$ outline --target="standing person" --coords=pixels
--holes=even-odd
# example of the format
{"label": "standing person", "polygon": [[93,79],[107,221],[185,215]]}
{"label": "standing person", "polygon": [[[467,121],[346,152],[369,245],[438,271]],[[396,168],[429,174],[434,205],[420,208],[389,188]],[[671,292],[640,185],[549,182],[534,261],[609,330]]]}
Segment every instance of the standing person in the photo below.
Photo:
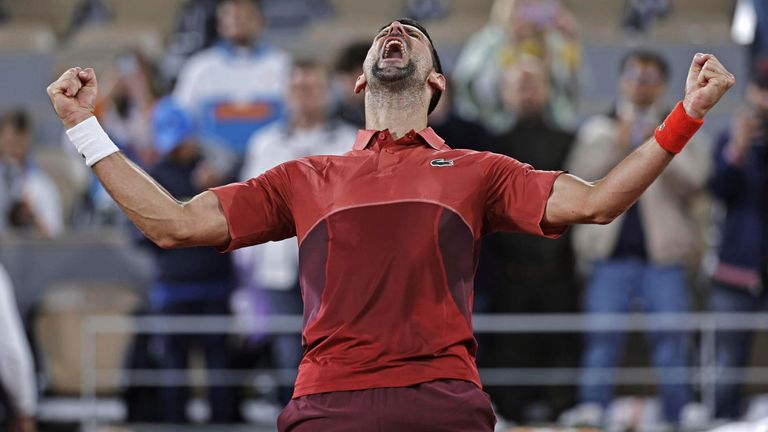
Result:
{"label": "standing person", "polygon": [[240,170],[249,138],[256,131],[283,117],[284,113],[284,97],[290,63],[288,54],[272,46],[261,37],[265,24],[257,2],[253,0],[222,0],[217,7],[217,27],[220,39],[218,44],[191,57],[181,69],[173,96],[183,108],[192,113],[198,125],[203,144],[217,148],[220,152],[218,163],[228,166],[234,176]]}
{"label": "standing person", "polygon": [[0,385],[8,397],[11,411],[11,419],[9,431],[16,432],[32,432],[36,430],[34,417],[37,407],[37,391],[34,365],[30,348],[17,307],[12,283],[4,267],[0,264]]}
{"label": "standing person", "polygon": [[[747,106],[735,116],[731,127],[720,136],[713,153],[714,171],[709,183],[710,191],[724,205],[726,212],[725,217],[720,226],[720,240],[717,265],[711,280],[713,287],[709,301],[710,309],[715,312],[752,312],[768,310],[768,294],[766,289],[768,262],[768,205],[768,99],[768,62],[758,62],[746,91]],[[717,333],[716,366],[726,368],[742,368],[748,365],[753,332],[747,331]],[[740,418],[742,413],[742,385],[730,382],[719,382],[716,386],[716,418]]]}
{"label": "standing person", "polygon": [[[154,314],[167,315],[189,315],[200,316],[229,314],[229,298],[234,284],[230,256],[219,254],[212,249],[199,247],[180,250],[165,250],[152,245],[155,259],[155,278],[149,291],[150,305]],[[158,102],[152,115],[156,143],[161,159],[149,172],[159,185],[172,194],[182,199],[189,199],[207,188],[222,184],[209,174],[194,137],[194,130],[191,119],[169,97]],[[190,351],[199,346],[204,354],[206,368],[213,370],[223,370],[232,366],[227,334],[168,334],[159,334],[156,340],[161,367],[170,370],[182,370],[188,368]],[[230,423],[236,421],[237,411],[235,389],[214,383],[208,389],[207,395],[211,410],[210,420],[214,423]],[[170,423],[186,423],[186,407],[189,396],[187,388],[177,382],[169,382],[162,386],[161,396],[163,403],[163,421]]]}
{"label": "standing person", "polygon": [[0,233],[9,226],[17,230],[29,230],[44,238],[58,237],[64,230],[64,219],[59,191],[52,179],[36,164],[32,149],[32,125],[29,115],[25,110],[18,109],[0,115]]}
{"label": "standing person", "polygon": [[278,419],[278,430],[296,432],[324,430],[347,431],[493,431],[494,417],[488,397],[483,393],[474,359],[477,347],[472,334],[471,308],[473,276],[481,235],[504,229],[557,238],[571,223],[608,223],[625,211],[664,170],[703,123],[703,117],[736,81],[712,54],[697,54],[691,64],[684,98],[652,137],[600,181],[591,183],[560,171],[539,171],[512,158],[492,153],[450,149],[427,125],[428,114],[437,104],[445,85],[438,55],[425,28],[413,20],[399,19],[381,28],[373,40],[355,90],[365,92],[366,130],[359,131],[351,150],[341,156],[314,156],[281,164],[256,178],[207,191],[184,203],[177,201],[147,175],[126,160],[93,117],[89,106],[98,89],[93,69],[71,68],[47,89],[56,110],[76,148],[137,227],[162,248],[208,245],[225,251],[296,236],[299,244],[300,278],[304,303],[303,354],[292,400]]}
{"label": "standing person", "polygon": [[[692,197],[704,188],[709,166],[706,154],[697,145],[680,155],[627,213],[607,226],[584,226],[574,230],[574,246],[579,259],[593,266],[586,287],[583,310],[587,313],[627,313],[639,300],[646,311],[653,313],[689,312],[690,308],[685,265],[694,250],[696,239],[695,224],[689,215]],[[569,172],[590,179],[598,179],[610,172],[614,165],[643,144],[654,132],[654,128],[667,113],[663,105],[669,66],[658,54],[648,51],[633,51],[626,55],[620,65],[620,96],[610,113],[590,118],[580,131],[568,165]],[[599,369],[618,367],[622,357],[626,335],[618,332],[596,332],[587,336],[582,363],[587,370],[582,377],[579,392],[580,405],[570,414],[581,423],[601,424],[603,411],[613,398],[613,383],[599,380],[606,372]],[[653,365],[660,369],[660,394],[665,421],[677,422],[683,407],[691,401],[691,392],[683,374],[664,370],[689,367],[690,336],[686,333],[669,331],[649,334]]]}
{"label": "standing person", "polygon": [[[330,116],[330,76],[325,66],[315,61],[297,61],[293,66],[290,74],[287,101],[290,116],[286,121],[275,124],[256,134],[251,140],[245,165],[241,177],[244,181],[257,177],[275,166],[288,161],[314,155],[339,155],[349,151],[349,142],[354,142],[357,129]],[[253,302],[258,303],[262,298],[266,300],[267,314],[301,314],[302,308],[299,281],[299,251],[294,241],[288,239],[242,249],[235,252],[235,260],[243,287],[254,297]],[[292,335],[274,335],[271,339],[271,353],[275,367],[295,369],[299,364],[302,353],[300,337]],[[283,406],[289,402],[293,388],[281,387],[278,396],[279,401]]]}
{"label": "standing person", "polygon": [[[490,293],[489,313],[576,313],[579,309],[578,294],[575,281],[574,257],[568,233],[555,240],[550,240],[518,233],[496,233],[486,238],[483,245],[483,261],[479,269],[476,290]],[[554,125],[548,114],[550,84],[541,61],[529,56],[502,77],[502,98],[505,108],[515,113],[518,120],[510,131],[495,138],[492,150],[501,154],[530,163],[538,169],[549,170],[563,170],[575,136]],[[572,368],[578,366],[578,338],[573,334],[492,334],[488,338],[486,349],[479,357],[488,367],[555,367]],[[496,387],[488,389],[500,415],[517,423],[553,422],[559,413],[573,405],[575,398],[573,387],[546,386],[528,387]]]}
{"label": "standing person", "polygon": [[581,45],[577,33],[575,19],[559,0],[495,0],[487,25],[469,38],[458,59],[453,75],[456,86],[457,106],[462,117],[482,123],[486,129],[494,133],[503,133],[513,126],[516,120],[514,113],[504,109],[503,102],[500,97],[501,78],[507,70],[514,68],[520,60],[527,56],[538,57],[545,65],[545,74],[551,82],[550,102],[551,119],[556,126],[566,128],[573,127],[575,120],[576,103],[578,83],[577,78],[581,61]]}

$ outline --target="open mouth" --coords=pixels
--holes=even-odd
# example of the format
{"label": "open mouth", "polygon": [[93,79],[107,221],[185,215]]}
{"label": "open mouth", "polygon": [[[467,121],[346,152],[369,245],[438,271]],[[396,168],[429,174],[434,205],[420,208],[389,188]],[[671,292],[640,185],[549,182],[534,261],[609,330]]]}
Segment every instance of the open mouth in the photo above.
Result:
{"label": "open mouth", "polygon": [[405,46],[400,40],[396,39],[391,39],[386,41],[384,45],[383,50],[381,57],[382,60],[400,60],[404,59],[405,55]]}

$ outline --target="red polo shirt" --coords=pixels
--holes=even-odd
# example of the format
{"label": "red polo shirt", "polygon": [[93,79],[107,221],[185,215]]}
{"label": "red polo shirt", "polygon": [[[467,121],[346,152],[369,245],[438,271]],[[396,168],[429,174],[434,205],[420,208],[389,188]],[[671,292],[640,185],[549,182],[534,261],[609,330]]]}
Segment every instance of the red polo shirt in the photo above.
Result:
{"label": "red polo shirt", "polygon": [[462,379],[481,385],[475,363],[476,346],[471,321],[474,275],[482,235],[501,229],[554,237],[560,232],[544,232],[541,223],[554,181],[560,172],[538,171],[511,158],[493,153],[450,149],[430,127],[394,141],[388,131],[360,130],[352,151],[340,156],[315,156],[284,163],[254,179],[213,189],[225,213],[232,239],[226,250],[297,236],[300,250],[300,280],[304,305],[302,341],[304,348],[293,397],[317,393],[384,387],[408,386],[438,379]]}

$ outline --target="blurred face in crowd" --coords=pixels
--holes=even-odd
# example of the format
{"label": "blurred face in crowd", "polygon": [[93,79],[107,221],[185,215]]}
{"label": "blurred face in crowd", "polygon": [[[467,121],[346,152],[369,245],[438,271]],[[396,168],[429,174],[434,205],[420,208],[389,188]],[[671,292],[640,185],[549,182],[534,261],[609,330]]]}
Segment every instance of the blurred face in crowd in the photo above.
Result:
{"label": "blurred face in crowd", "polygon": [[444,89],[445,81],[443,76],[434,71],[431,44],[425,35],[415,27],[402,24],[396,21],[383,29],[376,35],[363,64],[363,73],[356,82],[355,91],[360,93],[365,87],[369,89],[371,96],[375,98],[382,97],[387,99],[396,93],[408,95],[404,100],[416,101],[420,99],[428,101],[431,96],[430,88]]}
{"label": "blurred face in crowd", "polygon": [[330,86],[328,73],[324,67],[320,65],[313,65],[309,66],[296,67],[292,70],[289,82],[288,98],[287,102],[294,116],[304,119],[316,119],[325,118],[328,114],[330,102]]}
{"label": "blurred face in crowd", "polygon": [[760,87],[754,83],[749,83],[746,92],[746,99],[755,112],[764,122],[768,122],[768,86],[764,87]]}
{"label": "blurred face in crowd", "polygon": [[218,32],[220,37],[238,46],[250,46],[257,38],[263,27],[263,19],[257,7],[250,0],[227,0],[220,5],[217,10],[217,16]]}
{"label": "blurred face in crowd", "polygon": [[621,94],[625,100],[639,107],[645,108],[657,103],[664,94],[666,85],[665,78],[659,66],[655,62],[636,59],[629,59],[626,64],[621,74],[620,81]]}
{"label": "blurred face in crowd", "polygon": [[4,157],[12,160],[18,163],[23,163],[27,156],[31,140],[30,132],[26,131],[21,131],[8,122],[4,124],[0,125],[0,154]]}
{"label": "blurred face in crowd", "polygon": [[502,78],[501,96],[505,107],[521,118],[532,118],[541,117],[546,111],[550,96],[550,85],[547,72],[539,59],[532,57],[526,57],[516,67],[508,71]]}

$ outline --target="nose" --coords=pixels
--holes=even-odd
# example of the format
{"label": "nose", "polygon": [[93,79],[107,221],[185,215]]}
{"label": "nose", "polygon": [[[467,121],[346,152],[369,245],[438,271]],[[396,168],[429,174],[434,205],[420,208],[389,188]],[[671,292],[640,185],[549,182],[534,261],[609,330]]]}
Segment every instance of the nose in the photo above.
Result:
{"label": "nose", "polygon": [[393,21],[390,25],[388,31],[388,35],[396,35],[398,34],[403,35],[405,34],[405,30],[401,23],[398,21]]}

